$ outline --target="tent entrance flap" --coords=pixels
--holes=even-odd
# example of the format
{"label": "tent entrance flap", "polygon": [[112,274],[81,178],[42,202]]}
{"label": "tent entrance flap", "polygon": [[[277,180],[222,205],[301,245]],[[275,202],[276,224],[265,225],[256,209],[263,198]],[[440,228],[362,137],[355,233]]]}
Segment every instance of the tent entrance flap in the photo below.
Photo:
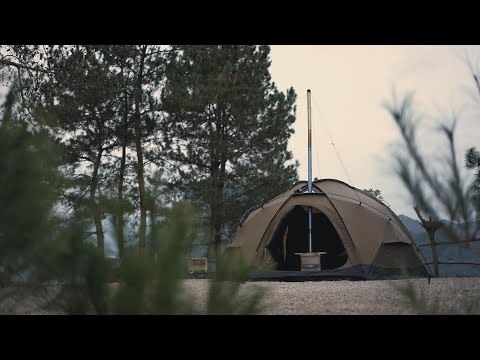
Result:
{"label": "tent entrance flap", "polygon": [[[301,259],[296,253],[309,252],[308,223],[308,207],[304,206],[296,205],[280,222],[267,248],[269,252],[276,264],[276,270],[284,270],[295,271],[301,269]],[[344,265],[348,261],[348,256],[345,248],[337,232],[327,216],[315,208],[312,208],[312,252],[327,252],[321,257],[322,270],[336,269]]]}

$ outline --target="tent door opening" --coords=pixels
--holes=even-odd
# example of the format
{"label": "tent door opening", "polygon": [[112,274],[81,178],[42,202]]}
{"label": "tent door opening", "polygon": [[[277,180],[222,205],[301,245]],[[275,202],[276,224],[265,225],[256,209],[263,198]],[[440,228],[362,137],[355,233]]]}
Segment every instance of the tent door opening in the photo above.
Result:
{"label": "tent door opening", "polygon": [[[301,259],[296,253],[309,252],[308,229],[308,207],[296,205],[280,222],[267,248],[276,264],[276,270],[299,271],[301,268]],[[348,256],[341,240],[333,225],[325,214],[312,207],[312,252],[326,252],[321,258],[321,264],[322,270],[335,269],[340,267],[346,263]]]}

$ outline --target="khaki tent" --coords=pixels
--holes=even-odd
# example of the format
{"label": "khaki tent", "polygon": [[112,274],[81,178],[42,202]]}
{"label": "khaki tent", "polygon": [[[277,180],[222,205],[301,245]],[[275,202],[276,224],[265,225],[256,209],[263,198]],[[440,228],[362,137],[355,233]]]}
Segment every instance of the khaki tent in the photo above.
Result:
{"label": "khaki tent", "polygon": [[[407,229],[389,207],[367,193],[338,180],[330,179],[323,179],[313,182],[313,193],[307,193],[307,182],[303,181],[297,183],[288,191],[280,195],[263,205],[249,210],[242,218],[236,236],[227,247],[227,252],[240,252],[254,269],[251,278],[299,280],[312,279],[319,277],[367,279],[403,275],[430,276],[429,270],[425,267],[423,258]],[[308,206],[312,206],[312,252],[325,252],[321,258],[321,271],[300,271],[301,261],[298,253],[309,252],[308,233]]]}

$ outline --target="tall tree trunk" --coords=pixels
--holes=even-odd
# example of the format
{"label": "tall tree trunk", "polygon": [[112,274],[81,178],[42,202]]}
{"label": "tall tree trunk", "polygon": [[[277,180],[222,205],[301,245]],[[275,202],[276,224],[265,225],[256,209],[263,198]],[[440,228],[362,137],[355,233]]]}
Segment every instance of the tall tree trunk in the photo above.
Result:
{"label": "tall tree trunk", "polygon": [[223,186],[218,185],[217,190],[217,202],[216,209],[217,209],[214,223],[215,235],[214,239],[215,255],[217,258],[221,243],[221,238],[223,219]]}
{"label": "tall tree trunk", "polygon": [[221,249],[222,224],[223,226],[225,216],[224,211],[224,192],[226,177],[226,154],[223,148],[222,151],[220,168],[219,177],[219,181],[217,187],[217,207],[218,211],[215,224],[215,246],[216,256],[217,258]]}
{"label": "tall tree trunk", "polygon": [[[212,269],[212,264],[217,261],[217,256],[218,258],[220,248],[221,240],[222,216],[222,212],[221,205],[220,201],[216,200],[215,204],[211,205],[211,214],[210,229],[210,233],[207,251],[208,251],[208,265],[209,269]],[[219,198],[217,189],[215,197],[218,199]]]}
{"label": "tall tree trunk", "polygon": [[95,198],[96,192],[98,185],[98,173],[100,165],[102,154],[102,150],[99,150],[98,154],[95,160],[94,165],[90,190],[90,205],[95,226],[96,231],[98,248],[102,251],[102,254],[104,254],[104,236],[102,223],[101,218],[101,212]]}
{"label": "tall tree trunk", "polygon": [[125,252],[124,235],[124,229],[123,206],[123,190],[124,178],[126,162],[126,148],[125,137],[122,146],[122,155],[119,174],[118,193],[118,204],[116,224],[116,228],[118,247],[120,260],[124,257]]}
{"label": "tall tree trunk", "polygon": [[150,198],[149,199],[148,203],[150,218],[150,240],[152,249],[152,253],[156,262],[158,254],[157,237],[157,233],[156,212],[156,208],[154,199]]}
{"label": "tall tree trunk", "polygon": [[210,193],[210,197],[209,202],[210,210],[209,237],[207,246],[207,250],[208,266],[209,271],[213,270],[213,264],[216,260],[216,248],[218,241],[220,229],[219,222],[219,214],[220,210],[218,206],[219,203],[218,198],[218,180],[217,178],[218,170],[216,167],[215,161],[212,161],[211,173],[212,187]]}
{"label": "tall tree trunk", "polygon": [[209,236],[207,244],[207,255],[208,267],[209,271],[213,271],[213,265],[215,262],[215,254],[216,256],[215,246],[216,230],[215,226],[216,208],[215,204],[216,204],[214,191],[211,192],[210,207],[210,211],[209,232]]}
{"label": "tall tree trunk", "polygon": [[220,252],[221,244],[222,227],[224,219],[224,199],[225,175],[225,166],[226,160],[222,159],[219,171],[218,169],[213,172],[214,180],[212,188],[212,196],[210,204],[211,213],[210,226],[210,234],[208,246],[208,255],[209,267],[211,270],[211,264],[215,258],[215,262]]}
{"label": "tall tree trunk", "polygon": [[215,260],[216,254],[215,246],[216,230],[213,221],[213,213],[212,215],[209,228],[209,237],[207,245],[207,254],[208,270],[209,272],[213,271],[213,264],[215,264]]}
{"label": "tall tree trunk", "polygon": [[[119,254],[120,259],[124,258],[125,253],[124,230],[123,203],[123,192],[126,162],[127,133],[128,129],[128,105],[127,94],[125,94],[124,99],[124,109],[121,139],[122,150],[122,154],[119,172],[118,189],[118,202],[117,217],[115,222],[116,226],[116,231]],[[123,75],[123,67],[121,70]]]}
{"label": "tall tree trunk", "polygon": [[216,261],[220,251],[222,227],[224,219],[224,205],[223,200],[226,175],[226,170],[227,154],[224,141],[224,111],[217,108],[216,113],[217,122],[215,132],[211,131],[210,151],[212,188],[212,196],[210,200],[211,217],[210,222],[210,234],[208,246],[208,253],[209,269],[211,269],[211,264],[214,258]]}
{"label": "tall tree trunk", "polygon": [[143,46],[140,60],[140,64],[135,95],[135,111],[134,118],[135,140],[137,159],[137,174],[139,190],[140,219],[139,236],[139,251],[142,255],[145,251],[146,243],[146,215],[145,192],[143,157],[142,143],[141,124],[140,105],[142,88],[144,65],[146,50],[146,46]]}

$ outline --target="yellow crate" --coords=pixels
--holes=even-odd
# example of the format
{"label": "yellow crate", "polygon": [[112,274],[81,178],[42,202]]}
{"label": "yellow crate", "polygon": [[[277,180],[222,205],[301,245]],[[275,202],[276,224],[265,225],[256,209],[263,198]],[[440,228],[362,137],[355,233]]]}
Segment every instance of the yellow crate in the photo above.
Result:
{"label": "yellow crate", "polygon": [[190,272],[207,272],[208,270],[208,263],[207,258],[203,257],[199,258],[191,258],[189,262],[189,268]]}

